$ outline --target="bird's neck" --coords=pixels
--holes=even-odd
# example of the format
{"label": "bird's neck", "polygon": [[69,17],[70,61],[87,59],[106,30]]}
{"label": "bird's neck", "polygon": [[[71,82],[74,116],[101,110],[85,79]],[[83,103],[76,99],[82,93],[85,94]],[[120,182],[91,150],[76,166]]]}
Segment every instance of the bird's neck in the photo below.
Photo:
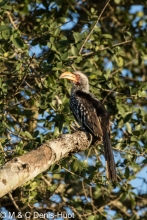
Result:
{"label": "bird's neck", "polygon": [[81,91],[87,93],[89,93],[89,85],[86,85],[82,86],[73,84],[71,91],[72,94],[76,92],[77,91]]}

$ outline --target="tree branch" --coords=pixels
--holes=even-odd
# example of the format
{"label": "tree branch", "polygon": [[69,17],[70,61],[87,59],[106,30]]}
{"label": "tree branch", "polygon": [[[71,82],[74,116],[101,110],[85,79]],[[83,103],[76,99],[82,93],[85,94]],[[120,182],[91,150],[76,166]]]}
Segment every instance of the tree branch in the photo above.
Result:
{"label": "tree branch", "polygon": [[93,31],[95,27],[98,23],[101,17],[104,12],[110,1],[111,0],[108,0],[108,1],[101,12],[96,22],[95,23],[95,24],[86,38],[80,49],[79,54],[80,55],[86,43],[90,37],[93,32]]}
{"label": "tree branch", "polygon": [[73,153],[81,151],[86,149],[89,145],[88,137],[85,133],[81,131],[78,131],[72,134],[65,134],[63,135],[59,138],[49,141],[41,145],[39,148],[19,157],[14,158],[10,161],[6,163],[3,167],[0,168],[0,198],[18,187],[22,185],[31,179],[32,179],[49,168],[51,165],[62,158],[66,157],[70,154],[68,153]]}
{"label": "tree branch", "polygon": [[[88,56],[93,54],[93,55],[100,51],[102,51],[116,47],[122,45],[133,42],[132,39],[131,40],[127,40],[122,42],[117,43],[111,46],[107,46],[103,48],[101,48],[96,51],[92,51],[81,54],[82,57]],[[77,56],[68,56],[68,59],[72,59],[77,58]],[[33,76],[29,76],[29,77],[33,77],[34,75]]]}

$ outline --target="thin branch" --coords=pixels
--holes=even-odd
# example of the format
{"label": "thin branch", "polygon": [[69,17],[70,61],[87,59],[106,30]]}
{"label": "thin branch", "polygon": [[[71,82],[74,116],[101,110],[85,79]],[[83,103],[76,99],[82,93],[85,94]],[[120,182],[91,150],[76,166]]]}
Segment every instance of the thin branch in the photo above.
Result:
{"label": "thin branch", "polygon": [[[69,173],[80,178],[81,178],[83,177],[79,175],[74,173],[71,171],[62,166],[63,169]],[[59,163],[56,164],[61,165]]]}
{"label": "thin branch", "polygon": [[7,11],[4,13],[6,13],[9,18],[9,19],[11,23],[14,28],[14,29],[18,29],[17,28],[11,16],[11,13]]}
{"label": "thin branch", "polygon": [[[97,52],[102,51],[116,47],[122,45],[129,43],[133,42],[131,41],[133,40],[129,40],[125,41],[118,43],[115,44],[110,47],[110,46],[105,47],[98,50]],[[92,51],[90,52],[89,52],[82,54],[82,57],[88,56],[92,54],[94,54],[96,53]],[[76,56],[69,56],[68,59],[72,59],[78,57]]]}
{"label": "thin branch", "polygon": [[80,220],[83,220],[81,213],[80,215],[76,208],[73,207],[75,206],[71,206],[72,210],[73,210]]}
{"label": "thin branch", "polygon": [[84,181],[82,179],[82,186],[85,196],[86,199],[88,203],[89,203],[89,202],[86,192],[84,184]]}
{"label": "thin branch", "polygon": [[104,104],[108,96],[113,92],[115,92],[113,91],[117,88],[113,88],[115,89],[110,90],[105,97],[102,102]]}
{"label": "thin branch", "polygon": [[73,64],[70,66],[72,67],[75,72],[76,70]]}
{"label": "thin branch", "polygon": [[90,37],[95,27],[99,21],[101,17],[104,12],[110,1],[111,0],[108,0],[108,1],[101,12],[95,24],[86,38],[80,49],[79,54],[80,55],[83,49],[83,48]]}
{"label": "thin branch", "polygon": [[[105,204],[95,211],[93,212],[92,213],[93,214],[99,213],[98,212],[102,214],[101,211],[107,206],[112,205],[110,204],[115,204],[115,202],[119,201],[120,197],[121,199],[121,194],[119,197],[114,200],[110,201],[109,203]],[[84,215],[86,216],[90,216],[92,214],[90,213],[88,213]]]}
{"label": "thin branch", "polygon": [[51,184],[43,175],[41,178],[50,188]]}
{"label": "thin branch", "polygon": [[138,55],[137,53],[136,56],[134,59],[127,63],[123,66],[112,72],[110,76],[112,78],[116,73],[120,71],[125,67],[129,66],[130,65],[137,59]]}
{"label": "thin branch", "polygon": [[8,106],[3,110],[7,111],[18,105],[22,105],[21,104],[29,101],[30,99],[31,101],[32,96],[33,98],[37,97],[38,94],[32,94],[29,99],[25,99],[21,100],[21,101],[16,103],[11,106],[6,105]]}
{"label": "thin branch", "polygon": [[147,158],[146,153],[147,152],[144,152],[140,154],[136,152],[134,151],[136,150],[130,150],[132,151],[128,150],[123,150],[119,148],[120,149],[113,147],[112,146],[113,149],[119,152],[122,152],[126,154],[135,155],[137,157],[141,156]]}
{"label": "thin branch", "polygon": [[17,89],[15,95],[14,93],[14,97],[17,93],[22,84],[24,83],[25,79],[26,78],[28,73],[27,72],[30,66],[33,59],[35,55],[35,52],[32,57],[30,59],[29,63],[27,67],[26,72],[23,77],[21,82]]}
{"label": "thin branch", "polygon": [[91,204],[93,211],[97,210],[97,209],[94,204],[93,201],[92,193],[91,186],[90,189],[91,201],[88,200],[88,196],[87,196],[84,184],[84,180],[82,180],[82,185],[83,191],[85,195],[87,202]]}
{"label": "thin branch", "polygon": [[20,208],[19,208],[14,199],[11,193],[8,193],[9,196],[13,204],[18,211],[21,212]]}
{"label": "thin branch", "polygon": [[111,46],[113,47],[108,46],[101,49],[98,50],[100,51],[104,51],[102,50],[110,49],[114,47],[115,47],[128,43],[132,42],[132,38],[131,40],[127,40],[122,42],[117,43],[113,45]]}

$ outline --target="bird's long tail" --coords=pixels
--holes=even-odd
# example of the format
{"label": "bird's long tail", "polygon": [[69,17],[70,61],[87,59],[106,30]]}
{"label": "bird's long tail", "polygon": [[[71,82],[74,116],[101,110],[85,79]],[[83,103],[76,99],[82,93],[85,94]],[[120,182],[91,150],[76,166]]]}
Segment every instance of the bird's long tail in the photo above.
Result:
{"label": "bird's long tail", "polygon": [[111,145],[109,135],[107,131],[104,131],[103,133],[103,137],[104,151],[105,155],[106,165],[107,178],[111,180],[112,181],[117,181],[116,167],[115,165],[114,158]]}

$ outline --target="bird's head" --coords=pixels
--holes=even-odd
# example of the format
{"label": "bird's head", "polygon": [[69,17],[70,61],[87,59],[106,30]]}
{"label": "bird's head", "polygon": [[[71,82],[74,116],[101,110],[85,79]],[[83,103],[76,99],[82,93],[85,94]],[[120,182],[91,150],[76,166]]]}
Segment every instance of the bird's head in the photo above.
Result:
{"label": "bird's head", "polygon": [[83,73],[79,71],[74,71],[76,72],[65,72],[61,74],[60,79],[64,78],[68,79],[73,83],[74,89],[84,91],[82,92],[87,92],[88,94],[89,90],[89,82],[87,76],[83,74]]}

